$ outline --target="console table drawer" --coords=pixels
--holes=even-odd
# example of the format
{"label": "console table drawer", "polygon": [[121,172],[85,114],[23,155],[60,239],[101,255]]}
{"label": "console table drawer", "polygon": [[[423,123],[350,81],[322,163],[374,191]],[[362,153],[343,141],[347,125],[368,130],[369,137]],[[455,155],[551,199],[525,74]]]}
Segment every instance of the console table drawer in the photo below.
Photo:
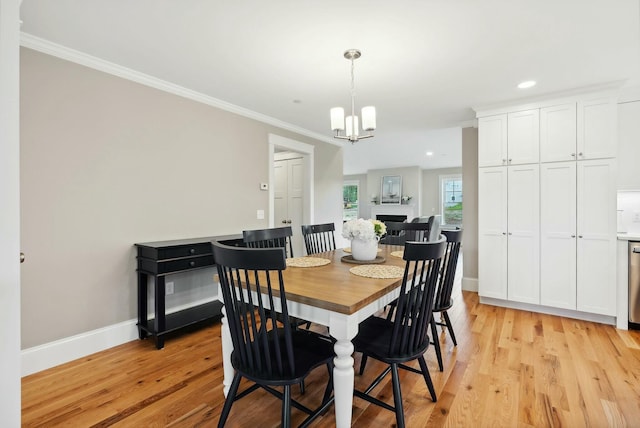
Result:
{"label": "console table drawer", "polygon": [[159,248],[145,247],[140,247],[138,256],[151,259],[159,261],[200,255],[212,254],[212,248],[211,243],[206,242],[204,243],[198,243],[187,245],[171,246]]}
{"label": "console table drawer", "polygon": [[188,257],[179,259],[165,260],[166,261],[158,260],[159,261],[142,258],[138,258],[139,270],[156,275],[160,275],[214,265],[214,261],[212,253],[204,256],[194,257]]}

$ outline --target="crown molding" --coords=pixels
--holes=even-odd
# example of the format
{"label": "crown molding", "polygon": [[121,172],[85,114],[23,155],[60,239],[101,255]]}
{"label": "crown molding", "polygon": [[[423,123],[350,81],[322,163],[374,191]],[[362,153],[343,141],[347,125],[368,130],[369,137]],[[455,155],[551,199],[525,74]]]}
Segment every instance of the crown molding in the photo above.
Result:
{"label": "crown molding", "polygon": [[342,147],[342,144],[326,136],[242,107],[218,99],[152,76],[90,55],[52,42],[21,31],[20,36],[20,45],[24,47],[88,67],[103,72],[172,94],[233,113],[251,119],[324,142]]}

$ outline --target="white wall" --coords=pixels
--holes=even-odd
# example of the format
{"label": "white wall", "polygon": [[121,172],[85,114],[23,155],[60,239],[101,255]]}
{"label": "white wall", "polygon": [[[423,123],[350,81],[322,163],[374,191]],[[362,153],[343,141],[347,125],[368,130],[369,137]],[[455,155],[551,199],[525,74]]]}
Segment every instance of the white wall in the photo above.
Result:
{"label": "white wall", "polygon": [[617,159],[618,169],[618,190],[640,190],[640,100],[636,100],[618,104],[618,155]]}

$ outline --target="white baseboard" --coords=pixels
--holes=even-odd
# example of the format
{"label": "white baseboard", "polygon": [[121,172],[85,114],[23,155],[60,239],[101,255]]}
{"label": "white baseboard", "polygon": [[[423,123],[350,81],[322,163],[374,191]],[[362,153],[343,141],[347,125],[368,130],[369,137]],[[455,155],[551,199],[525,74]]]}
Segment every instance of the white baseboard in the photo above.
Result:
{"label": "white baseboard", "polygon": [[[21,355],[21,376],[26,376],[62,364],[138,339],[137,318],[101,328],[22,350]],[[176,307],[167,310],[167,314],[213,301],[215,297],[205,299]],[[156,315],[151,313],[148,318],[152,318]]]}
{"label": "white baseboard", "polygon": [[23,350],[21,354],[22,365],[21,370],[21,375],[26,376],[91,354],[134,340],[138,338],[137,325],[137,320],[130,320],[116,324],[51,342]]}
{"label": "white baseboard", "polygon": [[478,292],[478,278],[473,278],[463,277],[462,279],[461,286],[462,290],[467,291]]}

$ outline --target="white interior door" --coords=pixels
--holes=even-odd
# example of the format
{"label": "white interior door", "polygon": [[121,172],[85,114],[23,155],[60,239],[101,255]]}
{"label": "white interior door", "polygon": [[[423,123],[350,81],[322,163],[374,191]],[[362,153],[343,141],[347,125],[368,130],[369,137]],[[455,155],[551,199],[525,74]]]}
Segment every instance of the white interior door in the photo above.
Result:
{"label": "white interior door", "polygon": [[291,226],[293,231],[293,238],[292,240],[294,256],[302,256],[304,253],[302,236],[301,235],[301,227],[303,220],[305,179],[304,162],[302,158],[286,159],[274,161],[274,203],[275,227]]}
{"label": "white interior door", "polygon": [[21,394],[20,377],[21,373],[20,354],[20,279],[19,256],[20,251],[19,168],[19,0],[0,0],[0,95],[0,162],[0,356],[0,376],[2,392],[0,403],[0,413],[3,427],[19,427],[21,415]]}

